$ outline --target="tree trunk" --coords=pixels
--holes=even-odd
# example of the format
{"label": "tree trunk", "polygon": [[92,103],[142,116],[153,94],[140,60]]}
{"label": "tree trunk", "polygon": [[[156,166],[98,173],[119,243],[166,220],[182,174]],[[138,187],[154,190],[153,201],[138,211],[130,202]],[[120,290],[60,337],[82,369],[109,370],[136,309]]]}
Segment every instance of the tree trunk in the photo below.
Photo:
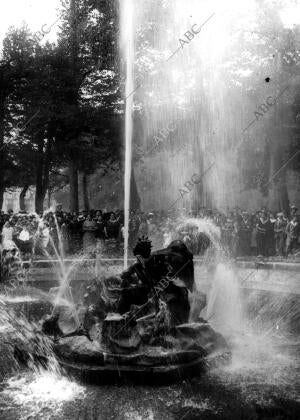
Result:
{"label": "tree trunk", "polygon": [[0,183],[0,211],[1,211],[3,204],[3,202],[5,189]]}
{"label": "tree trunk", "polygon": [[[69,98],[70,102],[69,103],[74,106],[74,110],[78,110],[78,88],[79,90],[78,81],[79,77],[78,60],[79,43],[78,36],[78,28],[77,9],[77,5],[76,0],[70,0],[70,13],[69,17],[70,33],[70,56],[72,64],[72,87]],[[70,159],[69,172],[70,196],[70,211],[78,213],[79,209],[78,179],[78,166],[75,161],[76,157],[71,155]]]}
{"label": "tree trunk", "polygon": [[35,201],[35,209],[36,213],[41,214],[43,213],[44,209],[44,204],[45,194],[39,193],[40,194],[36,194]]}
{"label": "tree trunk", "polygon": [[38,214],[39,213],[43,211],[43,197],[42,168],[42,162],[40,159],[39,161],[36,168],[36,183],[35,202],[35,210]]}
{"label": "tree trunk", "polygon": [[36,189],[35,204],[35,208],[37,213],[42,213],[43,211],[44,201],[48,187],[49,183],[49,176],[51,161],[52,138],[48,138],[46,145],[46,149],[44,152],[44,140],[39,141],[38,146],[37,160],[36,173]]}
{"label": "tree trunk", "polygon": [[44,188],[43,181],[42,173],[43,171],[43,165],[42,161],[41,161],[36,170],[36,184],[35,205],[35,210],[38,214],[43,212],[43,208],[46,191]]}
{"label": "tree trunk", "polygon": [[5,171],[4,167],[5,155],[6,151],[4,145],[4,125],[5,113],[4,98],[0,96],[0,210],[2,209],[4,192],[5,192],[5,181],[4,183],[5,175]]}
{"label": "tree trunk", "polygon": [[88,193],[88,180],[89,182],[88,175],[84,172],[83,171],[82,178],[82,185],[83,203],[83,207],[85,211],[89,211],[90,209]]}
{"label": "tree trunk", "polygon": [[290,207],[288,195],[287,181],[286,178],[286,169],[282,169],[281,177],[279,185],[278,196],[279,208],[283,210],[287,214],[289,214]]}
{"label": "tree trunk", "polygon": [[[285,132],[282,125],[283,124],[282,117],[282,101],[276,101],[274,107],[274,128],[273,126],[274,133],[272,136],[272,143],[270,149],[270,171],[269,178],[271,185],[269,191],[269,208],[276,211],[280,210],[289,213],[289,204],[287,184],[286,180],[287,160],[286,151],[287,145],[281,140],[285,138]],[[276,57],[278,75],[280,75],[281,89],[283,84],[282,79],[282,54],[280,51]],[[280,90],[278,86],[276,96]]]}
{"label": "tree trunk", "polygon": [[25,211],[26,210],[25,207],[25,199],[26,193],[29,187],[29,185],[25,185],[22,190],[19,197],[19,206],[21,211]]}
{"label": "tree trunk", "polygon": [[139,195],[135,178],[134,170],[132,167],[131,178],[131,185],[130,190],[131,188],[130,195],[130,209],[133,210],[139,210],[140,208],[140,199]]}
{"label": "tree trunk", "polygon": [[70,192],[70,212],[76,212],[76,214],[79,210],[78,189],[78,170],[75,163],[71,161],[69,168],[69,172]]}
{"label": "tree trunk", "polygon": [[48,208],[52,207],[51,206],[51,199],[52,193],[51,188],[48,188]]}
{"label": "tree trunk", "polygon": [[288,215],[289,211],[289,202],[287,185],[286,178],[286,173],[287,167],[284,167],[285,162],[282,156],[285,156],[284,152],[284,148],[280,147],[276,147],[276,150],[272,150],[271,155],[271,160],[269,176],[270,184],[269,192],[268,197],[268,206],[271,210],[278,211],[285,211]]}

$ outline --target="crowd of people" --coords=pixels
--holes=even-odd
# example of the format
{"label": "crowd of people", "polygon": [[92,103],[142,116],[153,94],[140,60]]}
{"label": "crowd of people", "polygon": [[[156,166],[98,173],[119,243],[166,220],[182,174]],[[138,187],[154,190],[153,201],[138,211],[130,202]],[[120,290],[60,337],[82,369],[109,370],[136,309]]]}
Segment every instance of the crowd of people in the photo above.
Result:
{"label": "crowd of people", "polygon": [[15,214],[11,212],[6,213],[0,212],[0,224],[1,240],[3,247],[8,248],[14,244],[19,248],[23,255],[32,254],[38,255],[55,253],[55,249],[60,253],[63,249],[64,255],[80,253],[94,249],[98,241],[103,242],[113,240],[118,246],[122,241],[121,218],[122,216],[120,212],[112,212],[104,213],[100,211],[82,212],[78,214],[65,212],[58,208],[56,211],[49,211],[39,215],[35,213],[29,214],[22,212]]}
{"label": "crowd of people", "polygon": [[[167,245],[172,240],[181,238],[195,255],[203,254],[211,242],[209,232],[203,231],[195,221],[201,220],[214,226],[218,232],[218,240],[221,247],[228,250],[229,254],[234,257],[245,256],[279,256],[284,257],[296,253],[298,249],[300,232],[298,210],[295,206],[291,206],[289,217],[283,212],[273,213],[264,208],[253,213],[237,208],[224,214],[219,211],[205,208],[179,216],[174,213],[167,213],[160,211],[155,211],[148,213],[140,211],[131,211],[129,225],[129,249],[133,248],[139,237],[148,236],[152,243],[153,249],[158,249]],[[54,211],[48,211],[43,214],[29,214],[23,211],[17,214],[0,212],[0,229],[2,246],[7,249],[12,242],[17,245],[23,256],[29,257],[55,253],[55,248],[59,250],[63,249],[64,255],[72,255],[80,253],[93,253],[99,245],[102,253],[111,255],[123,253],[124,244],[124,214],[122,210],[110,211],[83,211],[77,214],[63,211],[60,206]]]}
{"label": "crowd of people", "polygon": [[231,250],[232,255],[237,256],[262,256],[266,257],[275,256],[285,257],[296,253],[298,249],[298,244],[300,233],[298,210],[296,206],[291,206],[289,218],[285,212],[272,212],[264,208],[254,213],[236,210],[227,216],[222,215],[218,217],[216,223],[221,228],[222,242],[225,245]]}

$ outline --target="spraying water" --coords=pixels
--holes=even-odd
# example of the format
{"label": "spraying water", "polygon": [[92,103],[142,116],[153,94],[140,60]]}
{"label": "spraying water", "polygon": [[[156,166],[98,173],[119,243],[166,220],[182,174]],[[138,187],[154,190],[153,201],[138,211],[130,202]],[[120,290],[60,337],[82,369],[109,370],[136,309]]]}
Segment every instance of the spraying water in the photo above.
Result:
{"label": "spraying water", "polygon": [[237,278],[233,270],[228,266],[222,263],[219,263],[216,268],[212,282],[212,286],[208,298],[206,312],[206,317],[216,330],[226,332],[240,332],[242,327],[242,313],[240,291],[240,286]]}
{"label": "spraying water", "polygon": [[128,259],[128,248],[129,226],[130,198],[132,147],[132,139],[133,123],[132,112],[133,108],[134,74],[133,66],[134,64],[134,34],[133,15],[134,13],[133,0],[128,0],[126,1],[120,1],[122,21],[122,42],[126,65],[126,74],[125,97],[126,104],[125,117],[125,164],[124,187],[125,188],[124,195],[124,268],[127,269]]}
{"label": "spraying water", "polygon": [[214,224],[212,220],[208,218],[183,218],[183,221],[179,225],[177,229],[179,231],[188,227],[193,229],[197,233],[204,233],[209,239],[211,243],[214,247],[216,251],[219,251],[221,248],[220,244],[221,234],[220,228]]}
{"label": "spraying water", "polygon": [[[35,323],[30,322],[19,313],[17,317],[13,310],[7,307],[5,303],[0,302],[0,321],[3,328],[0,331],[0,337],[2,345],[2,350],[7,354],[7,372],[0,371],[0,380],[4,380],[4,386],[1,390],[0,395],[0,399],[11,402],[19,409],[22,414],[19,419],[32,418],[41,418],[48,419],[53,418],[53,415],[59,413],[64,403],[84,395],[84,388],[64,376],[52,350],[51,340],[39,333],[39,326]],[[17,351],[13,349],[16,344],[20,352],[27,351],[47,357],[47,369],[34,361],[33,357],[29,353],[30,358],[28,362],[29,371],[20,370],[15,357]],[[7,378],[8,373],[13,373],[13,376]],[[13,414],[11,418],[17,418]]]}
{"label": "spraying water", "polygon": [[[79,327],[80,323],[75,304],[73,297],[72,291],[70,287],[71,275],[74,269],[80,261],[76,260],[68,267],[66,266],[64,252],[63,242],[61,232],[56,217],[54,212],[53,214],[58,240],[58,245],[56,245],[51,235],[49,243],[51,247],[52,251],[56,257],[58,262],[58,268],[53,262],[53,266],[56,271],[60,286],[59,286],[55,300],[52,315],[54,314],[58,305],[64,300],[68,302],[75,322],[76,327]],[[49,251],[48,252],[46,248],[43,250],[49,261],[53,261]]]}

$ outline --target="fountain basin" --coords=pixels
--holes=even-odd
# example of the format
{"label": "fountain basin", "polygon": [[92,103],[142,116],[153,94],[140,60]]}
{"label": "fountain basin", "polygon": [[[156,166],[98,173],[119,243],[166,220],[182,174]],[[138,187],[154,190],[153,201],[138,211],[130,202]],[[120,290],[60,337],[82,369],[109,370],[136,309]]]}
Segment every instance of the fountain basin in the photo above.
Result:
{"label": "fountain basin", "polygon": [[206,322],[179,325],[173,335],[163,337],[164,345],[144,345],[136,351],[129,354],[113,353],[103,348],[98,341],[89,341],[87,337],[79,336],[63,338],[53,345],[53,349],[61,366],[70,374],[83,381],[97,384],[124,381],[144,382],[151,383],[172,382],[199,375],[204,372],[207,365],[221,360],[225,361],[230,359],[230,353],[226,343],[222,336],[214,331]]}
{"label": "fountain basin", "polygon": [[190,362],[182,363],[176,363],[165,365],[152,366],[128,365],[108,365],[102,366],[83,363],[73,363],[62,360],[59,361],[62,367],[75,378],[86,383],[94,384],[98,385],[110,383],[131,382],[143,384],[160,385],[164,383],[169,383],[181,381],[185,378],[197,376],[201,375],[205,370],[205,363],[204,358],[200,357]]}

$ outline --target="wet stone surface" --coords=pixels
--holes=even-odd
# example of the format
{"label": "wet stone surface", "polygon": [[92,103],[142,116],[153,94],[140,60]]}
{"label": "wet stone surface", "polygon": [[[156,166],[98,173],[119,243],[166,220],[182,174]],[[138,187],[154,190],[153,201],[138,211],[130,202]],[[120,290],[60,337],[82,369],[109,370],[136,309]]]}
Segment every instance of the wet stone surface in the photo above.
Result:
{"label": "wet stone surface", "polygon": [[255,419],[298,419],[300,411],[299,390],[300,383],[299,354],[300,345],[293,345],[268,359],[263,349],[258,349],[242,363],[241,355],[245,349],[241,348],[234,355],[232,363],[220,369],[215,369],[201,377],[168,386],[135,386],[131,384],[119,386],[91,386],[77,383],[76,381],[44,372],[34,373],[28,370],[14,371],[8,349],[1,334],[0,368],[2,375],[0,398],[0,418],[4,420],[19,419],[75,419],[100,420],[171,419],[177,420],[186,419]]}

